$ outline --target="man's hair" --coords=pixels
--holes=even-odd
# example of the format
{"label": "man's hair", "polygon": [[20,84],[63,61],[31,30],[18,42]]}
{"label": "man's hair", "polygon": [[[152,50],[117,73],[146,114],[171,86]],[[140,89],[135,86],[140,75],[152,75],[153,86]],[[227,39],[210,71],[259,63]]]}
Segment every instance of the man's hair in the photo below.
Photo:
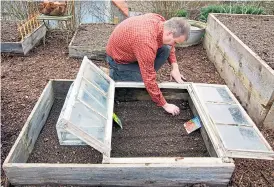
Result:
{"label": "man's hair", "polygon": [[165,22],[164,25],[165,28],[173,32],[173,36],[175,37],[179,37],[183,35],[185,35],[186,39],[187,40],[189,36],[190,29],[190,25],[186,19],[181,17],[173,17]]}

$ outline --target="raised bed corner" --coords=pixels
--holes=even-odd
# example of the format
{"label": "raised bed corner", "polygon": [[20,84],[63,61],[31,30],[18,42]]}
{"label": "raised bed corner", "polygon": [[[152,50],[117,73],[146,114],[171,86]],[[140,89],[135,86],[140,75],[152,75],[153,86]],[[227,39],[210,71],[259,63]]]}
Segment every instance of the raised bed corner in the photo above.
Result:
{"label": "raised bed corner", "polygon": [[32,49],[37,45],[40,40],[45,38],[46,32],[47,30],[45,25],[43,24],[40,25],[40,26],[27,36],[21,41],[19,42],[1,42],[1,53],[10,53],[21,54],[25,55]]}

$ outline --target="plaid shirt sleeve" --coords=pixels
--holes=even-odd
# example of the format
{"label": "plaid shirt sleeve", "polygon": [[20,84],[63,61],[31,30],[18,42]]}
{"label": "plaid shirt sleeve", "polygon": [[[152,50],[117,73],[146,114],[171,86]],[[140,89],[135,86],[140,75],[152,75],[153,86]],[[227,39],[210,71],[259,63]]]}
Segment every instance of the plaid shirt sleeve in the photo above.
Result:
{"label": "plaid shirt sleeve", "polygon": [[161,92],[156,81],[156,72],[154,68],[154,62],[157,51],[157,42],[152,40],[141,38],[139,42],[135,42],[138,44],[133,47],[135,55],[139,64],[140,69],[143,80],[143,81],[148,92],[152,99],[158,106],[162,106],[166,104],[166,101]]}

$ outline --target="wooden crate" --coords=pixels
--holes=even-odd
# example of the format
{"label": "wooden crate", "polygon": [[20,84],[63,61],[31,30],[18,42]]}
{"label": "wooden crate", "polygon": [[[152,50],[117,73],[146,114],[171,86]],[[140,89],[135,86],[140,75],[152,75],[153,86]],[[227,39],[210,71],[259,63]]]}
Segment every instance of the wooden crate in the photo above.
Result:
{"label": "wooden crate", "polygon": [[43,24],[40,25],[40,26],[27,36],[21,41],[19,42],[1,42],[1,53],[13,53],[26,55],[29,51],[35,47],[41,39],[45,39],[46,31],[47,30],[45,25]]}
{"label": "wooden crate", "polygon": [[[8,178],[12,184],[61,184],[96,185],[114,185],[137,186],[179,186],[184,184],[204,182],[205,183],[219,185],[226,185],[229,181],[235,167],[232,159],[220,157],[225,153],[217,147],[216,140],[211,140],[208,135],[206,129],[207,125],[204,125],[201,131],[204,140],[209,152],[212,157],[202,158],[185,158],[181,157],[159,158],[108,158],[104,157],[102,164],[50,164],[44,163],[38,164],[26,162],[43,127],[53,104],[55,98],[65,98],[68,90],[73,80],[50,80],[46,86],[38,101],[26,122],[19,136],[4,163],[3,168]],[[115,86],[119,88],[127,87],[144,88],[144,84],[117,83]],[[163,84],[159,86],[168,89],[187,89],[190,84],[184,84],[178,87],[171,84]],[[190,97],[186,95],[182,95],[183,99],[188,99],[194,113],[202,113],[201,109],[196,109]]]}
{"label": "wooden crate", "polygon": [[274,92],[274,70],[268,65],[233,33],[222,23],[218,19],[214,14],[209,14],[204,42],[204,43],[209,59],[213,62],[220,74],[227,84],[231,91],[237,95],[242,105],[247,109],[248,113],[257,124],[263,123],[267,127],[274,129],[274,119],[273,110]]}

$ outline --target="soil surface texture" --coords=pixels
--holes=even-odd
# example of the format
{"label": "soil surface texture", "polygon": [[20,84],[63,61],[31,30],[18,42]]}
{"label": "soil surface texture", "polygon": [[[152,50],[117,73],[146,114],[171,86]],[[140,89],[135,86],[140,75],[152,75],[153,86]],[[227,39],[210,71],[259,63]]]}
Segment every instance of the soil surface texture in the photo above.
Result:
{"label": "soil surface texture", "polygon": [[53,106],[51,110],[48,118],[37,140],[33,150],[28,160],[28,163],[89,163],[94,164],[102,162],[102,154],[90,146],[86,145],[87,146],[68,146],[60,145],[57,134],[56,125],[58,119],[65,100],[55,99]]}
{"label": "soil surface texture", "polygon": [[17,22],[13,21],[5,21],[1,20],[1,42],[19,42],[20,40],[20,36],[18,31],[17,30]]}
{"label": "soil surface texture", "polygon": [[274,16],[263,16],[247,15],[249,16],[243,15],[235,16],[217,15],[217,18],[226,26],[240,39],[251,49],[256,53],[268,64],[274,69],[274,47],[273,43],[274,39]]}
{"label": "soil surface texture", "polygon": [[180,114],[177,116],[172,116],[167,113],[164,113],[162,108],[157,106],[151,101],[144,101],[124,102],[116,103],[114,110],[121,120],[123,125],[123,129],[117,129],[113,132],[112,139],[112,149],[111,156],[116,157],[194,157],[198,157],[209,156],[201,135],[198,130],[190,134],[187,133],[183,125],[187,121],[193,118],[193,115],[188,103],[180,100],[173,100],[167,102],[177,105],[180,109]]}
{"label": "soil surface texture", "polygon": [[[72,45],[75,46],[87,46],[91,48],[98,49],[105,48],[107,44],[108,39],[114,29],[116,25],[112,24],[83,24],[79,26],[77,30],[77,33],[74,38]],[[97,34],[100,33],[99,35]]]}

